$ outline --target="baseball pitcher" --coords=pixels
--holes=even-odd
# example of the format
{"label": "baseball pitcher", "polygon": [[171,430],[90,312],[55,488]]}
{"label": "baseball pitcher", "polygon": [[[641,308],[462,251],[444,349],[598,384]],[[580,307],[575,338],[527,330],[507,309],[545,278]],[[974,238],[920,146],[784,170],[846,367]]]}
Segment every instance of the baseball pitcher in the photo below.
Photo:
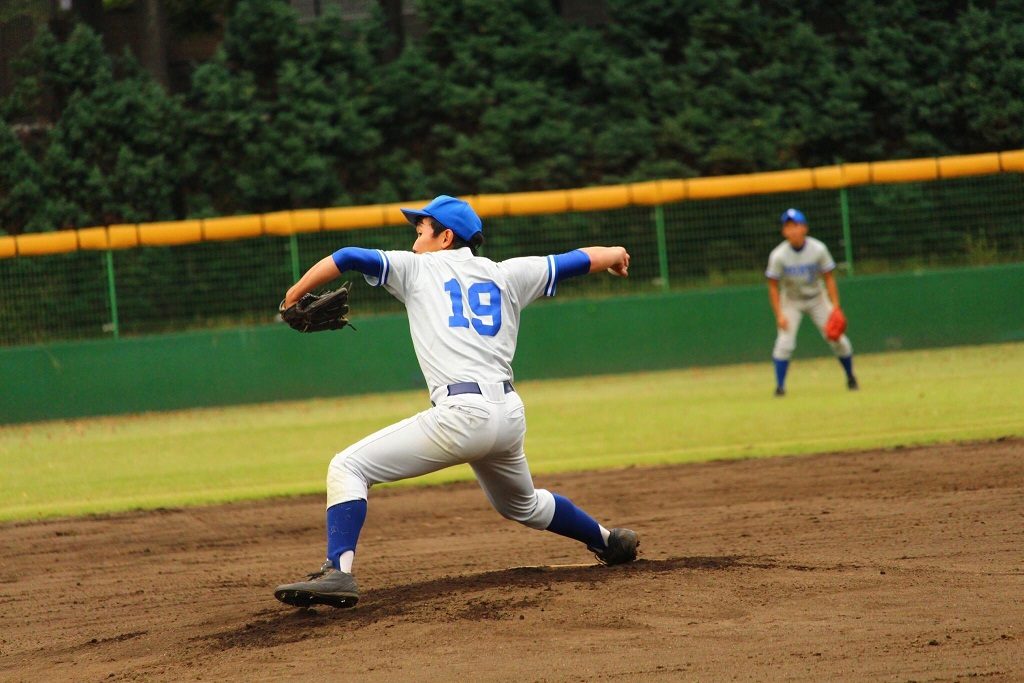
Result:
{"label": "baseball pitcher", "polygon": [[777,336],[773,351],[776,380],[775,396],[785,396],[785,381],[790,359],[796,347],[797,334],[803,315],[807,314],[813,321],[845,370],[848,389],[855,390],[859,387],[852,368],[852,344],[845,334],[846,318],[840,307],[838,288],[833,273],[836,265],[828,249],[821,241],[807,236],[808,226],[804,213],[790,207],[780,217],[782,235],[786,239],[771,252],[766,273],[770,302],[777,321]]}
{"label": "baseball pitcher", "polygon": [[[514,258],[497,263],[475,255],[483,240],[481,220],[466,201],[441,194],[422,209],[401,209],[417,233],[411,252],[346,247],[319,261],[290,288],[281,306],[281,316],[299,331],[337,329],[347,323],[347,287],[340,302],[311,295],[311,291],[354,269],[371,285],[382,287],[406,305],[414,348],[430,394],[431,408],[381,430],[346,448],[332,459],[327,472],[326,562],[309,580],[277,587],[275,597],[286,604],[303,607],[316,604],[351,608],[359,598],[352,570],[356,545],[366,515],[368,491],[371,485],[413,477],[468,462],[491,505],[503,516],[535,529],[546,530],[581,541],[603,564],[612,565],[634,561],[640,540],[633,530],[619,528],[607,529],[564,496],[534,487],[524,450],[526,423],[524,404],[514,388],[512,366],[522,309],[541,296],[554,296],[559,283],[567,278],[605,271],[622,278],[628,275],[629,255],[623,247],[589,247],[557,255]],[[316,307],[335,310],[333,324],[307,317]]]}

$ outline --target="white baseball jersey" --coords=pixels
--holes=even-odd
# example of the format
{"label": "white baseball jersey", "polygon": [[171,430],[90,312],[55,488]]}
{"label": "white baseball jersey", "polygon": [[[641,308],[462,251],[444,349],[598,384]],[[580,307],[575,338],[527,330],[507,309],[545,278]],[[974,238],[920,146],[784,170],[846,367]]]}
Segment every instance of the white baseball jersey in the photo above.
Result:
{"label": "white baseball jersey", "polygon": [[779,281],[782,296],[790,299],[803,300],[813,299],[824,294],[825,288],[820,275],[833,271],[836,265],[827,247],[820,241],[811,237],[806,237],[803,247],[799,250],[795,249],[785,240],[771,252],[765,274],[769,278]]}
{"label": "white baseball jersey", "polygon": [[[520,257],[496,263],[464,248],[420,254],[406,251],[375,251],[383,261],[365,259],[367,250],[357,250],[365,280],[372,285],[384,287],[406,305],[414,348],[430,391],[433,407],[370,435],[336,455],[327,471],[327,507],[367,497],[370,486],[424,474],[460,463],[469,463],[489,501],[502,515],[536,529],[546,529],[553,518],[556,500],[549,491],[534,488],[524,449],[526,426],[524,405],[516,392],[510,392],[501,384],[512,379],[511,362],[515,354],[521,309],[542,295],[554,296],[558,280],[587,272],[590,260],[581,252],[543,257]],[[481,392],[448,396],[447,385],[475,381]]]}
{"label": "white baseball jersey", "polygon": [[555,261],[553,256],[515,258],[497,263],[486,258],[474,256],[468,248],[420,254],[407,251],[378,251],[384,260],[381,276],[363,275],[369,284],[383,287],[406,305],[414,349],[431,395],[441,387],[460,382],[497,383],[513,379],[512,362],[516,349],[521,310],[542,295],[553,296],[555,291]]}

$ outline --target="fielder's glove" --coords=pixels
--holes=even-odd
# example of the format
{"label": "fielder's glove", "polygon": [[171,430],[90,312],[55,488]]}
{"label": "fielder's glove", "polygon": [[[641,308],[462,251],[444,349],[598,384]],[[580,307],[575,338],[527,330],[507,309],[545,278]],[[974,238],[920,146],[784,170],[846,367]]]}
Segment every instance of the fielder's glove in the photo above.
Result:
{"label": "fielder's glove", "polygon": [[318,295],[307,293],[297,303],[285,308],[283,299],[279,307],[280,317],[294,329],[303,333],[342,329],[350,324],[347,315],[350,309],[348,303],[350,283],[346,282],[341,288]]}
{"label": "fielder's glove", "polygon": [[847,321],[844,314],[839,307],[833,309],[825,325],[825,334],[827,339],[831,341],[838,341],[847,328]]}

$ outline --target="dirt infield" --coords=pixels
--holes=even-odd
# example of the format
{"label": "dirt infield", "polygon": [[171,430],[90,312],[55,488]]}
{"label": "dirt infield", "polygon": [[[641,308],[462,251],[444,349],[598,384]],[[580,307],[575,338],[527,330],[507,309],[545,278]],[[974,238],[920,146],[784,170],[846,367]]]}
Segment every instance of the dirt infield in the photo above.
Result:
{"label": "dirt infield", "polygon": [[[290,609],[274,601],[272,588],[317,568],[323,550],[322,500],[319,496],[203,508],[0,526],[0,681],[211,680],[430,680],[581,681],[604,680],[1024,680],[1024,440],[993,443],[675,466],[538,477],[538,485],[563,492],[604,520],[633,527],[642,534],[641,561],[624,567],[572,566],[591,559],[580,544],[503,520],[491,510],[475,484],[374,492],[356,562],[363,598],[355,610]],[[515,568],[542,564],[571,565],[548,568]]]}

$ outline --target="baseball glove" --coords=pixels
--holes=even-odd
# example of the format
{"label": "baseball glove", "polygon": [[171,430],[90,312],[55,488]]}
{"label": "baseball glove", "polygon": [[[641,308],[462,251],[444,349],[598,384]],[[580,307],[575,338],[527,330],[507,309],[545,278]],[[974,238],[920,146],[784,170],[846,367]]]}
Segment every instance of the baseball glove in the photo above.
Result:
{"label": "baseball glove", "polygon": [[825,335],[828,340],[833,341],[838,341],[847,328],[847,321],[844,314],[840,308],[836,307],[833,310],[825,325]]}
{"label": "baseball glove", "polygon": [[280,317],[294,329],[304,333],[341,329],[351,324],[347,317],[350,309],[348,304],[350,283],[346,282],[341,288],[318,295],[310,293],[304,294],[297,303],[285,308],[283,299],[279,307]]}

